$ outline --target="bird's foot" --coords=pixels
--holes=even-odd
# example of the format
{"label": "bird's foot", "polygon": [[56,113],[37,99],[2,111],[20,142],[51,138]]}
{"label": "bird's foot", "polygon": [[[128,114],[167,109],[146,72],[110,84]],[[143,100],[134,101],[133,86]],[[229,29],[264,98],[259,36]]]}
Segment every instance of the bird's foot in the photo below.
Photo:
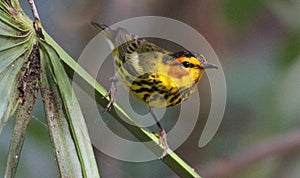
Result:
{"label": "bird's foot", "polygon": [[164,129],[159,133],[155,133],[155,137],[156,135],[159,139],[159,143],[158,144],[163,146],[163,150],[164,149],[162,154],[159,158],[161,159],[165,157],[167,155],[169,148],[169,146],[167,142],[167,135]]}
{"label": "bird's foot", "polygon": [[115,76],[114,76],[110,78],[111,83],[111,87],[108,91],[102,98],[103,99],[107,98],[108,96],[110,99],[110,100],[105,109],[104,112],[109,111],[110,111],[113,106],[113,105],[116,100],[117,89],[117,85],[116,85],[118,81],[117,77]]}

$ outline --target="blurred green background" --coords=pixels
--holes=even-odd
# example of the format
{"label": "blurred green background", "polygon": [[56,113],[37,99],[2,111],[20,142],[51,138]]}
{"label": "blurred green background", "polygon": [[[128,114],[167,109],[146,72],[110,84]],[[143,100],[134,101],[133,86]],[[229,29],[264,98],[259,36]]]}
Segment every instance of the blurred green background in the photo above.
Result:
{"label": "blurred green background", "polygon": [[[217,161],[230,161],[245,150],[251,149],[258,144],[267,144],[269,139],[275,139],[279,136],[299,129],[300,101],[300,0],[288,0],[284,1],[276,0],[267,1],[251,0],[201,0],[197,1],[189,0],[183,1],[175,0],[171,1],[145,0],[141,1],[125,0],[93,0],[67,0],[63,1],[35,1],[44,27],[47,32],[76,60],[85,46],[96,34],[88,22],[92,20],[110,25],[122,20],[139,16],[162,16],[176,19],[193,27],[205,37],[217,53],[225,73],[228,97],[225,114],[221,125],[217,133],[208,145],[203,148],[198,148],[198,143],[210,106],[209,93],[210,89],[206,76],[199,86],[201,101],[201,109],[199,119],[194,131],[187,141],[175,151],[201,175],[207,175],[220,169],[220,166],[214,167]],[[27,136],[22,153],[17,177],[58,177],[53,154],[46,127],[33,119],[29,126]],[[293,149],[286,149],[255,160],[241,169],[237,169],[228,177],[259,178],[289,177],[294,178],[300,177],[300,153],[294,146]],[[174,173],[159,160],[142,163],[130,163],[111,158],[100,152],[95,150],[99,165],[99,169],[102,177],[177,177]],[[0,175],[4,174],[10,137],[14,121],[11,121],[0,136]],[[34,116],[42,120],[44,116],[41,102],[36,104]],[[32,14],[26,1],[21,1],[22,5],[27,14]],[[109,86],[108,79],[99,77],[102,83],[107,87]],[[115,121],[110,121],[111,126],[120,128]],[[278,139],[278,146],[283,140]],[[273,146],[268,149],[277,149]],[[165,124],[172,121],[167,120]]]}

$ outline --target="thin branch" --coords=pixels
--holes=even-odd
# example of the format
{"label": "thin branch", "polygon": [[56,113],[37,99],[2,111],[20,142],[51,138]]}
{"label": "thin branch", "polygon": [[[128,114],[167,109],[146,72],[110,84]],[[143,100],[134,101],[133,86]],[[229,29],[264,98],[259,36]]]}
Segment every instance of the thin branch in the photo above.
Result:
{"label": "thin branch", "polygon": [[34,18],[36,22],[40,22],[40,18],[36,7],[35,4],[34,0],[28,0],[29,3],[33,14],[34,16]]}
{"label": "thin branch", "polygon": [[42,39],[44,39],[44,35],[43,35],[41,26],[41,22],[36,6],[34,0],[28,0],[29,3],[34,17],[34,23],[33,21],[34,28],[38,36]]}
{"label": "thin branch", "polygon": [[206,178],[213,178],[217,177],[220,178],[231,177],[243,169],[256,162],[265,159],[270,156],[275,155],[281,155],[297,151],[299,152],[300,144],[300,130],[295,130],[297,131],[292,131],[264,141],[246,150],[231,156],[226,159],[218,160],[209,163],[201,168],[201,175]]}

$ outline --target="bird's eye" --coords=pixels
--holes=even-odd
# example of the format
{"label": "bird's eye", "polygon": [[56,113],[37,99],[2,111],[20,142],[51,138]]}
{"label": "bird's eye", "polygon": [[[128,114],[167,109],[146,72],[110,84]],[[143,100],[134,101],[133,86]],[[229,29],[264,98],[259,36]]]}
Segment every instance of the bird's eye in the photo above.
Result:
{"label": "bird's eye", "polygon": [[183,64],[182,65],[186,68],[190,67],[190,63],[185,61],[181,63]]}

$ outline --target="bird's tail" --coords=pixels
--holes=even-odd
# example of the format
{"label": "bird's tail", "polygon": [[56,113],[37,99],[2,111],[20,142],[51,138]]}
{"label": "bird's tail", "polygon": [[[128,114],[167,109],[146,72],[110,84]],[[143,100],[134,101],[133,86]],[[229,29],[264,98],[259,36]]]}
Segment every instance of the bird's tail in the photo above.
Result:
{"label": "bird's tail", "polygon": [[113,30],[108,26],[104,24],[99,24],[95,22],[91,22],[90,24],[97,30],[103,33],[104,33],[104,34],[109,40],[114,41],[116,36],[116,32]]}

